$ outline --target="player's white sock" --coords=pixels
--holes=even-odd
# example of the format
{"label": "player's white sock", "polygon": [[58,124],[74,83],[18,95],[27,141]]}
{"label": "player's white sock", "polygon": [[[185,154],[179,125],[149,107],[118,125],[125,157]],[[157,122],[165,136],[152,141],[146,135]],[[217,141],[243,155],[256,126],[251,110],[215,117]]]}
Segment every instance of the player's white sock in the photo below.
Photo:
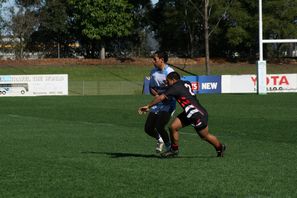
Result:
{"label": "player's white sock", "polygon": [[161,134],[158,134],[158,138],[157,141],[161,143],[162,142],[163,143],[164,142],[161,136],[159,135]]}

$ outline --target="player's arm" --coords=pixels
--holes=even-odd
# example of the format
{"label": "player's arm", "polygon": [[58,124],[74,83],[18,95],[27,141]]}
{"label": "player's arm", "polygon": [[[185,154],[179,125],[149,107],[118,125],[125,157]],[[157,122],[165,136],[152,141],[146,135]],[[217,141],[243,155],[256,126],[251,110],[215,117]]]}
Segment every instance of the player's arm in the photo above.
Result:
{"label": "player's arm", "polygon": [[150,91],[151,95],[156,96],[158,95],[158,93],[156,89],[152,87],[150,87]]}
{"label": "player's arm", "polygon": [[161,95],[156,96],[153,100],[146,105],[139,108],[138,110],[139,114],[143,114],[141,113],[145,112],[149,111],[150,108],[156,104],[166,99],[167,98],[165,94],[161,94]]}
{"label": "player's arm", "polygon": [[151,95],[154,96],[158,95],[158,92],[156,87],[156,83],[154,79],[153,74],[155,72],[151,72],[150,74],[149,89]]}

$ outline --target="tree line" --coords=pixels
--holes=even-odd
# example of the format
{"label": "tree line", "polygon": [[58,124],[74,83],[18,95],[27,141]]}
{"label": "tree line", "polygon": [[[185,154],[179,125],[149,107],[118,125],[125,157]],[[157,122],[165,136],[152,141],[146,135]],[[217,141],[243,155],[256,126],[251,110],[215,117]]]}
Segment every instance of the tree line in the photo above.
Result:
{"label": "tree line", "polygon": [[[87,58],[105,58],[105,56],[125,57],[134,56],[148,56],[156,49],[167,51],[172,55],[180,57],[220,57],[233,59],[240,58],[246,60],[256,60],[259,46],[258,35],[258,1],[244,0],[160,0],[154,6],[150,0],[61,0],[16,0],[13,7],[3,7],[6,0],[0,0],[1,17],[0,22],[1,38],[9,37],[18,41],[13,47],[18,58],[24,58],[24,51],[41,52],[48,57],[62,57],[81,56]],[[263,39],[280,39],[297,38],[297,0],[263,0]],[[291,49],[294,45],[278,43],[264,45],[265,56],[278,58],[289,55],[284,53]]]}

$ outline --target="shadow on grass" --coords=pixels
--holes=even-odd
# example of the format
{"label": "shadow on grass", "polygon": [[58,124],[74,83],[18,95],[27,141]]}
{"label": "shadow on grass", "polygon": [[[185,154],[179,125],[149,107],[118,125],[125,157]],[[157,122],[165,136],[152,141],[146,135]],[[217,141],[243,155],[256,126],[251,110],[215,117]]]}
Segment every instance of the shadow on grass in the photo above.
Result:
{"label": "shadow on grass", "polygon": [[83,154],[95,154],[100,155],[105,154],[103,155],[108,155],[112,158],[119,158],[132,157],[147,158],[151,158],[168,159],[177,159],[194,158],[214,158],[214,156],[184,156],[180,155],[178,156],[165,158],[160,156],[161,155],[155,154],[146,154],[134,153],[116,152],[99,152],[89,151],[80,152]]}

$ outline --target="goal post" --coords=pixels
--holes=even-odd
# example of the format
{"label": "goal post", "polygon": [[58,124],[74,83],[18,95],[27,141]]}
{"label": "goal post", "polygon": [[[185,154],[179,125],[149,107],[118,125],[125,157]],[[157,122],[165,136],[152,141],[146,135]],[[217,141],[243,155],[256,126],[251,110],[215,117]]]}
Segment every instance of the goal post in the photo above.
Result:
{"label": "goal post", "polygon": [[263,44],[266,43],[297,43],[297,39],[263,39],[263,33],[262,6],[262,0],[259,0],[259,59],[257,62],[257,93],[263,95],[267,93],[266,84],[266,75],[267,73],[266,62],[267,61],[263,60]]}

